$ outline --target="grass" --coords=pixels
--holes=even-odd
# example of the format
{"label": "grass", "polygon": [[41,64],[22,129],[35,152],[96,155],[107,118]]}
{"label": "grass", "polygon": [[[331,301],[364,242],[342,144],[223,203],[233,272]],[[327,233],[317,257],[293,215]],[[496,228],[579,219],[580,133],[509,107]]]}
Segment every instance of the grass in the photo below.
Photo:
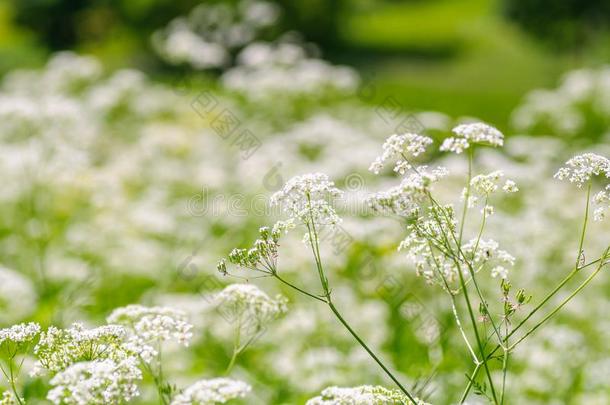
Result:
{"label": "grass", "polygon": [[505,130],[509,128],[509,115],[525,94],[533,88],[553,86],[564,71],[578,66],[571,54],[555,55],[499,16],[497,1],[463,0],[457,5],[454,1],[438,0],[436,1],[393,3],[376,3],[374,8],[351,8],[340,30],[343,40],[352,51],[342,56],[345,61],[356,65],[368,76],[372,76],[379,93],[393,96],[409,109],[442,111],[453,116],[474,116],[492,123]]}

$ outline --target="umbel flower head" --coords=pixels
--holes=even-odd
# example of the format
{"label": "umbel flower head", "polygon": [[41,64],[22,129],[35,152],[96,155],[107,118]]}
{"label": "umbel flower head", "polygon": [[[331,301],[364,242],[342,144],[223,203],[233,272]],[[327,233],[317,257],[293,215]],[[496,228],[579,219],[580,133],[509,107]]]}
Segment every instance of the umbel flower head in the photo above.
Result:
{"label": "umbel flower head", "polygon": [[170,405],[208,405],[223,404],[233,399],[240,398],[244,398],[251,390],[251,386],[241,381],[225,378],[214,378],[216,379],[202,380],[197,382],[187,388],[181,393],[176,396]]}
{"label": "umbel flower head", "polygon": [[156,348],[162,343],[166,341],[175,341],[187,347],[192,336],[191,330],[193,326],[187,322],[187,315],[182,311],[167,307],[148,307],[140,305],[129,305],[125,307],[115,309],[107,319],[108,323],[114,323],[126,326],[131,332],[128,342],[125,346],[130,350],[136,353],[146,362],[150,362],[158,353]]}
{"label": "umbel flower head", "polygon": [[403,179],[400,185],[383,192],[379,192],[367,199],[369,206],[377,212],[388,213],[400,216],[409,217],[417,216],[421,203],[427,199],[433,184],[448,174],[447,169],[440,167],[428,171],[425,166],[421,166],[411,175]]}
{"label": "umbel flower head", "polygon": [[129,401],[139,395],[137,383],[142,379],[142,374],[138,366],[138,360],[132,356],[119,361],[108,359],[76,363],[54,376],[49,383],[53,386],[46,398],[54,404],[63,404],[86,405],[97,404],[101,405],[108,404],[117,404]]}
{"label": "umbel flower head", "polygon": [[241,322],[242,326],[246,326],[256,333],[262,329],[269,323],[285,313],[287,310],[287,299],[283,296],[278,294],[274,300],[254,285],[250,284],[231,284],[215,295],[214,300],[225,317],[235,321]]}
{"label": "umbel flower head", "polygon": [[457,126],[452,130],[454,136],[445,139],[440,148],[441,151],[447,151],[459,154],[472,145],[479,145],[496,147],[503,146],[504,138],[503,134],[495,128],[489,125],[482,123],[471,123]]}
{"label": "umbel flower head", "polygon": [[395,134],[390,136],[383,145],[383,151],[382,155],[378,156],[368,169],[378,175],[386,162],[398,158],[394,167],[394,171],[402,175],[411,168],[411,163],[405,158],[412,157],[416,157],[425,152],[427,146],[434,142],[429,137],[411,133]]}
{"label": "umbel flower head", "polygon": [[[233,249],[229,255],[229,260],[231,263],[248,269],[260,271],[268,274],[272,274],[276,271],[279,242],[282,233],[295,226],[292,221],[279,221],[271,228],[262,226],[259,230],[260,238],[255,241],[254,246],[250,249]],[[221,260],[217,265],[217,269],[221,274],[226,275],[227,271],[225,258]]]}
{"label": "umbel flower head", "polygon": [[294,177],[287,182],[281,190],[272,195],[271,200],[272,205],[280,206],[289,216],[291,221],[304,224],[312,225],[335,225],[341,222],[332,205],[332,201],[336,198],[341,196],[342,192],[334,186],[333,182],[329,180],[328,176],[322,173],[314,173]]}
{"label": "umbel flower head", "polygon": [[407,398],[401,391],[392,388],[392,390],[379,386],[362,385],[364,386],[345,388],[335,386],[326,388],[322,391],[320,396],[315,397],[307,401],[306,405],[368,405],[395,404],[418,405],[427,405],[422,401],[418,400],[415,404]]}
{"label": "umbel flower head", "polygon": [[[471,207],[475,205],[480,197],[487,199],[500,188],[500,180],[505,174],[499,170],[486,174],[481,174],[473,177],[470,182],[470,189],[468,203],[468,207]],[[519,190],[516,184],[513,180],[507,179],[502,187],[502,191],[506,193],[517,193]],[[468,189],[464,188],[462,192],[462,200],[466,197]],[[492,209],[492,207],[484,207],[487,208]]]}
{"label": "umbel flower head", "polygon": [[17,345],[28,343],[32,342],[38,335],[41,329],[39,324],[31,322],[29,323],[23,323],[12,326],[8,328],[0,329],[0,347],[5,343],[13,343]]}
{"label": "umbel flower head", "polygon": [[126,332],[122,326],[114,325],[107,325],[87,330],[82,324],[76,323],[67,329],[61,329],[54,327],[49,327],[47,331],[41,333],[40,340],[33,350],[38,359],[33,374],[38,374],[44,369],[55,373],[65,369],[76,362],[89,361],[111,358],[118,359],[126,357],[127,353],[123,345]]}
{"label": "umbel flower head", "polygon": [[594,176],[605,176],[606,178],[610,178],[610,160],[594,153],[586,153],[575,156],[567,161],[564,167],[560,168],[554,176],[556,178],[560,180],[567,180],[581,187]]}

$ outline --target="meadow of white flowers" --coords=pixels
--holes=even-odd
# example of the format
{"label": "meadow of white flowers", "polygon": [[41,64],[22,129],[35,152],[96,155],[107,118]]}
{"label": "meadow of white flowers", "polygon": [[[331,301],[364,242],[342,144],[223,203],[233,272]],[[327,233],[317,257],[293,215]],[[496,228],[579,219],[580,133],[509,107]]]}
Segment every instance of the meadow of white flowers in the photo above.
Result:
{"label": "meadow of white flowers", "polygon": [[[506,136],[491,125],[469,117],[451,117],[439,112],[409,112],[349,69],[325,62],[289,35],[270,43],[257,39],[275,21],[277,10],[266,3],[245,2],[235,10],[196,10],[153,35],[153,44],[168,62],[221,72],[188,74],[175,81],[156,80],[137,70],[107,71],[96,58],[66,52],[53,55],[43,69],[9,72],[0,87],[0,208],[0,404],[222,404],[516,404],[610,403],[610,319],[608,315],[610,251],[610,112],[603,88],[610,76],[607,70],[571,72],[557,90],[534,91],[514,113],[514,129]],[[222,30],[206,20],[212,12],[227,19]],[[594,127],[594,137],[578,136]]]}

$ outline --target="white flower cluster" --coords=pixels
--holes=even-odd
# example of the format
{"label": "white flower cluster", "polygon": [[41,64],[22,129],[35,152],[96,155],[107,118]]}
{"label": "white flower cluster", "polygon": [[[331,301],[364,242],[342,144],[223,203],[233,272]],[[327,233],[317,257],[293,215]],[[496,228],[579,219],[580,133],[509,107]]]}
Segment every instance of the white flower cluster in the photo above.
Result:
{"label": "white flower cluster", "polygon": [[171,405],[206,405],[223,404],[233,399],[240,398],[244,398],[251,390],[251,386],[241,381],[225,378],[214,378],[216,379],[202,380],[197,382],[187,388],[173,399]]}
{"label": "white flower cluster", "polygon": [[503,146],[504,140],[503,134],[495,128],[489,125],[482,123],[471,123],[457,126],[452,131],[455,135],[444,140],[440,148],[441,151],[447,151],[459,154],[470,147],[473,144],[496,147]]}
{"label": "white flower cluster", "polygon": [[498,263],[497,265],[491,268],[491,276],[494,277],[500,276],[500,278],[506,279],[508,275],[508,269],[504,266],[514,266],[515,258],[506,251],[499,249],[499,243],[490,239],[473,239],[463,245],[462,249],[463,253],[471,260],[471,264],[475,271],[479,271],[486,265],[492,262]]}
{"label": "white flower cluster", "polygon": [[287,42],[271,43],[255,42],[246,47],[238,56],[239,65],[224,73],[222,77],[223,84],[226,88],[237,91],[252,99],[266,99],[280,93],[285,97],[290,95],[297,96],[303,96],[322,93],[327,90],[344,91],[351,91],[355,89],[359,81],[358,74],[351,68],[343,66],[335,66],[321,59],[308,57],[305,49],[296,44]]}
{"label": "white flower cluster", "polygon": [[51,379],[50,383],[53,388],[48,392],[47,399],[55,404],[86,405],[94,404],[99,405],[124,403],[140,395],[137,384],[142,378],[142,374],[138,366],[138,360],[132,356],[118,361],[111,359],[97,360],[77,363],[58,373]]}
{"label": "white flower cluster", "polygon": [[[500,188],[499,181],[505,174],[501,171],[495,171],[488,174],[481,174],[473,177],[470,182],[470,192],[468,202],[468,207],[471,207],[475,205],[480,197],[487,199]],[[515,182],[509,179],[505,181],[504,185],[502,186],[502,190],[506,193],[514,193],[519,190]],[[482,209],[489,214],[494,212],[492,206],[487,205]],[[467,189],[463,189],[462,194],[462,199],[464,199],[468,191]]]}
{"label": "white flower cluster", "polygon": [[124,359],[128,354],[123,345],[126,332],[122,326],[114,325],[107,325],[87,330],[82,324],[76,323],[67,329],[61,329],[51,326],[45,331],[41,333],[39,341],[35,347],[34,352],[38,359],[35,365],[33,374],[41,374],[43,369],[55,373],[65,369],[75,363],[83,361],[92,361],[102,359]]}
{"label": "white flower cluster", "polygon": [[[469,276],[469,271],[467,265],[461,257],[458,261],[456,257],[437,247],[433,240],[442,240],[443,234],[448,235],[454,225],[446,224],[441,219],[442,229],[439,225],[437,220],[420,220],[415,224],[409,226],[409,234],[406,239],[402,241],[399,247],[400,251],[406,251],[407,257],[415,266],[417,274],[424,277],[430,284],[438,284],[445,288],[457,279],[459,268],[455,261],[459,263],[464,276]],[[478,272],[488,265],[492,265],[490,272],[492,277],[508,278],[508,267],[514,266],[515,258],[506,251],[499,249],[499,245],[495,240],[473,239],[463,245],[461,250],[472,267],[473,271]]]}
{"label": "white flower cluster", "polygon": [[123,325],[128,328],[132,333],[125,346],[138,355],[146,362],[151,362],[158,354],[157,348],[160,343],[167,341],[175,341],[187,347],[192,337],[191,329],[194,327],[187,320],[186,314],[182,311],[168,307],[148,307],[140,305],[129,305],[125,307],[115,309],[107,319],[109,323]]}
{"label": "white flower cluster", "polygon": [[335,187],[333,182],[329,180],[328,175],[321,173],[314,173],[293,177],[287,182],[281,190],[272,195],[271,200],[272,205],[280,206],[289,215],[291,220],[299,222],[308,225],[335,225],[341,222],[341,218],[336,213],[332,205],[332,201],[342,195],[341,191]]}
{"label": "white flower cluster", "polygon": [[558,170],[554,177],[560,180],[567,180],[581,187],[594,176],[605,176],[606,178],[610,178],[610,160],[604,157],[594,153],[586,153],[575,156],[567,161],[565,166]]}
{"label": "white flower cluster", "polygon": [[389,213],[395,215],[407,217],[413,217],[418,215],[420,210],[420,205],[427,199],[432,189],[432,185],[448,174],[448,171],[444,167],[439,167],[428,171],[425,165],[417,168],[415,173],[403,179],[399,186],[393,187],[386,191],[379,192],[368,198],[367,203],[374,211]]}
{"label": "white flower cluster", "polygon": [[240,322],[240,326],[248,328],[250,332],[256,333],[265,327],[270,322],[276,319],[287,311],[287,299],[283,296],[278,294],[274,300],[253,284],[231,284],[218,293],[214,295],[214,302],[218,305],[220,310],[225,317],[235,321]]}
{"label": "white flower cluster", "polygon": [[432,143],[432,139],[426,136],[411,133],[397,134],[392,135],[384,142],[382,155],[378,156],[368,169],[378,175],[386,162],[393,159],[398,158],[394,167],[394,171],[402,175],[412,167],[407,158],[412,157],[416,157],[425,152],[428,145]]}
{"label": "white flower cluster", "polygon": [[29,323],[25,323],[14,325],[8,328],[0,329],[0,346],[6,341],[18,344],[28,343],[33,341],[37,337],[41,330],[40,325],[36,323],[31,322]]}
{"label": "white flower cluster", "polygon": [[409,234],[400,244],[398,248],[399,251],[406,251],[407,257],[414,265],[418,275],[422,276],[430,283],[437,283],[444,287],[444,282],[443,278],[448,282],[455,281],[457,274],[455,264],[453,259],[449,254],[437,253],[433,248],[435,245],[430,241],[439,240],[443,240],[444,236],[455,232],[457,223],[455,216],[453,207],[449,205],[441,208],[435,206],[429,207],[426,217],[420,217],[412,224],[407,227]]}
{"label": "white flower cluster", "polygon": [[0,405],[17,405],[18,403],[14,396],[11,392],[7,391],[4,391],[1,398],[0,399]]}
{"label": "white flower cluster", "polygon": [[153,44],[158,53],[168,62],[172,64],[189,64],[196,69],[206,69],[226,66],[230,61],[232,50],[243,46],[255,40],[261,31],[275,23],[279,14],[278,8],[274,3],[257,0],[243,0],[234,5],[226,3],[210,4],[204,3],[194,8],[187,17],[180,17],[171,21],[165,29],[157,32],[153,35]]}
{"label": "white flower cluster", "polygon": [[558,134],[566,136],[575,136],[581,134],[585,137],[595,139],[607,134],[608,123],[610,122],[610,66],[603,66],[595,69],[578,69],[567,73],[562,79],[558,87],[553,89],[536,89],[527,94],[524,101],[512,112],[512,123],[517,130],[530,134]]}
{"label": "white flower cluster", "polygon": [[605,187],[605,189],[600,191],[595,195],[593,199],[593,203],[597,206],[594,211],[594,221],[601,221],[605,219],[606,214],[606,210],[610,209],[610,184]]}
{"label": "white flower cluster", "polygon": [[[259,229],[260,238],[255,241],[254,246],[250,249],[233,249],[229,255],[229,261],[242,267],[270,274],[273,274],[276,270],[279,242],[282,233],[286,232],[294,226],[293,221],[278,221],[271,229],[267,227],[263,227]],[[217,269],[223,276],[227,274],[226,262],[223,258],[217,265]]]}
{"label": "white flower cluster", "polygon": [[322,391],[320,396],[315,397],[307,401],[306,405],[388,405],[392,404],[421,405],[426,405],[423,401],[418,400],[415,404],[411,401],[400,391],[395,389],[391,390],[380,386],[363,385],[363,386],[345,388],[335,386],[326,388]]}

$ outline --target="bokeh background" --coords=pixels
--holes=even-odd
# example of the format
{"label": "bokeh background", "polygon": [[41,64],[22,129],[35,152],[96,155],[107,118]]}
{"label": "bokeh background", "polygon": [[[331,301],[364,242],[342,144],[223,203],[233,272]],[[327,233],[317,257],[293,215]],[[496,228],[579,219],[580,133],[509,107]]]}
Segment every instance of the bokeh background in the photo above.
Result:
{"label": "bokeh background", "polygon": [[[293,175],[314,171],[326,172],[347,192],[342,236],[329,237],[324,252],[337,301],[358,328],[420,395],[434,403],[453,403],[462,391],[470,365],[445,296],[423,282],[396,249],[405,232],[398,222],[373,216],[361,203],[365,195],[397,182],[390,172],[376,179],[366,171],[388,134],[408,130],[421,131],[441,141],[455,124],[475,118],[490,123],[506,133],[506,149],[482,151],[476,162],[480,172],[502,169],[520,185],[520,196],[499,202],[489,233],[518,258],[510,279],[539,298],[566,274],[574,258],[584,199],[583,192],[553,180],[552,175],[568,157],[585,150],[610,157],[610,3],[603,0],[402,0],[282,0],[274,1],[110,0],[5,0],[0,3],[0,172],[2,176],[0,203],[0,327],[27,320],[64,326],[76,321],[99,325],[114,308],[132,303],[173,305],[188,310],[198,330],[193,346],[170,357],[167,372],[178,385],[222,374],[230,357],[231,325],[215,311],[207,295],[236,280],[215,275],[215,262],[235,247],[247,247],[256,237],[258,226],[268,225],[278,214],[268,209],[267,198]],[[248,404],[300,404],[330,385],[391,384],[325,310],[266,279],[252,281],[269,293],[282,292],[291,299],[289,314],[271,326],[243,356],[233,374],[255,387]],[[511,404],[610,404],[610,319],[607,315],[610,279],[604,274],[516,356],[509,375]],[[280,256],[281,270],[296,283],[316,289],[316,275],[298,234],[288,239]],[[453,174],[439,192],[448,202],[458,200],[465,169],[463,160],[432,153],[428,157],[450,168]],[[608,222],[591,225],[586,255],[593,260],[610,241]],[[45,397],[45,382],[26,378],[26,398],[34,403]],[[155,396],[148,380],[140,403],[151,403]],[[497,294],[499,281],[490,277],[485,287]],[[254,143],[237,142],[238,134],[251,134]]]}

